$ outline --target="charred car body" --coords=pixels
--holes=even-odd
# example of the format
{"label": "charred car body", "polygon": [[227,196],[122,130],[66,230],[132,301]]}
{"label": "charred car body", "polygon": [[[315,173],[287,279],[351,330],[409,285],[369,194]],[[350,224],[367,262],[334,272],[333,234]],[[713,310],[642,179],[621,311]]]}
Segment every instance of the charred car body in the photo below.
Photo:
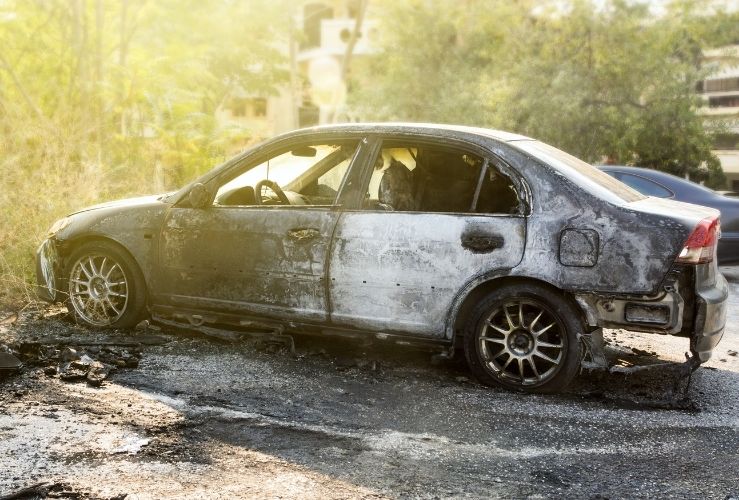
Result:
{"label": "charred car body", "polygon": [[696,364],[707,360],[724,332],[728,287],[715,262],[716,242],[720,234],[717,210],[644,196],[593,167],[550,146],[525,137],[485,129],[421,124],[350,124],[293,131],[262,144],[229,161],[175,193],[112,203],[82,210],[55,223],[37,254],[40,295],[51,301],[65,301],[80,321],[98,327],[130,327],[150,313],[156,320],[195,327],[280,328],[311,333],[368,336],[380,339],[413,340],[463,348],[471,369],[482,382],[524,390],[553,391],[562,389],[579,371],[583,339],[602,326],[686,336]]}

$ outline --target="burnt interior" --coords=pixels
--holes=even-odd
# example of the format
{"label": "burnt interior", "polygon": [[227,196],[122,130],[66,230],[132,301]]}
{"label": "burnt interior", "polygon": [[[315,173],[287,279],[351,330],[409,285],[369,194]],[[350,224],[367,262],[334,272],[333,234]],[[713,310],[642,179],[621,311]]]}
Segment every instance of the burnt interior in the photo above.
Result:
{"label": "burnt interior", "polygon": [[503,174],[495,163],[471,152],[451,147],[392,141],[386,141],[375,160],[373,171],[363,205],[367,208],[401,211],[516,214],[521,213],[521,206],[518,194],[511,180]]}
{"label": "burnt interior", "polygon": [[276,154],[253,163],[244,165],[225,178],[216,189],[215,205],[221,207],[264,205],[296,205],[329,206],[335,204],[341,184],[349,169],[350,164],[358,146],[358,140],[346,140],[312,144],[280,150]]}
{"label": "burnt interior", "polygon": [[[364,209],[374,210],[454,213],[521,214],[524,210],[514,183],[501,170],[496,161],[457,147],[394,140],[384,142],[375,159],[362,204]],[[285,150],[239,168],[221,182],[217,189],[214,205],[222,207],[265,205],[296,205],[329,206],[336,204],[338,195],[345,177],[351,176],[350,167],[358,146],[356,139],[328,143],[310,144]]]}

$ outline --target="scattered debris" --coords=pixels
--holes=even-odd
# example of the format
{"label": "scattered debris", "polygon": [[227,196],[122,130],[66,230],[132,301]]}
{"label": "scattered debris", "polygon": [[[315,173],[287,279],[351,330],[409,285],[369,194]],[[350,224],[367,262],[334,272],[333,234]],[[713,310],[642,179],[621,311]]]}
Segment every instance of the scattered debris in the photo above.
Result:
{"label": "scattered debris", "polygon": [[127,438],[123,444],[111,450],[111,454],[125,454],[134,455],[138,453],[142,448],[150,444],[150,439],[146,438],[140,438],[135,436],[130,438]]}
{"label": "scattered debris", "polygon": [[138,367],[142,353],[140,344],[127,349],[122,349],[109,343],[103,343],[96,345],[92,343],[84,343],[87,349],[82,349],[80,344],[63,346],[59,341],[51,345],[39,342],[22,342],[18,344],[0,345],[0,368],[6,363],[16,371],[23,365],[31,367],[40,367],[45,375],[50,377],[59,376],[60,380],[67,382],[77,382],[86,381],[90,386],[99,387],[108,378],[111,373],[120,368],[134,368]]}
{"label": "scattered debris", "polygon": [[608,364],[605,357],[603,331],[601,327],[590,333],[582,336],[583,354],[583,358],[581,366],[585,369],[594,370],[604,370],[608,368]]}
{"label": "scattered debris", "polygon": [[244,321],[240,324],[246,330],[234,330],[205,326],[201,324],[188,324],[159,317],[154,317],[156,321],[166,326],[198,332],[206,336],[228,342],[239,342],[245,339],[251,339],[266,342],[273,342],[281,344],[288,348],[292,355],[296,355],[295,342],[293,336],[285,333],[283,328],[250,321]]}
{"label": "scattered debris", "polygon": [[[699,410],[689,398],[689,390],[693,372],[700,366],[699,359],[686,353],[686,361],[682,363],[673,363],[669,362],[646,365],[623,366],[617,365],[611,366],[608,373],[629,376],[641,373],[654,374],[656,370],[667,376],[671,384],[665,391],[664,401],[650,401],[649,406],[655,408],[690,410]],[[650,379],[654,383],[654,375],[647,375]],[[632,403],[638,403],[635,399]]]}
{"label": "scattered debris", "polygon": [[0,326],[5,326],[14,324],[18,319],[18,314],[14,312],[14,313],[11,314],[2,319],[0,319]]}
{"label": "scattered debris", "polygon": [[12,500],[25,498],[33,495],[37,495],[43,497],[47,496],[52,485],[47,482],[40,482],[29,486],[22,488],[10,493],[0,495],[0,500]]}
{"label": "scattered debris", "polygon": [[35,343],[57,346],[62,346],[73,345],[77,347],[82,347],[95,346],[100,347],[105,346],[128,347],[139,347],[142,345],[163,345],[173,340],[161,335],[148,335],[139,334],[121,339],[90,341],[71,341],[68,339],[60,339],[56,337],[46,337],[37,339]]}
{"label": "scattered debris", "polygon": [[636,355],[641,356],[648,356],[653,357],[658,355],[655,351],[648,351],[633,347],[630,347],[631,351]]}
{"label": "scattered debris", "polygon": [[73,382],[80,381],[86,378],[88,372],[90,367],[89,366],[78,361],[74,361],[65,364],[59,368],[59,378],[66,382]]}
{"label": "scattered debris", "polygon": [[728,350],[727,353],[730,356],[736,357],[738,355],[737,351],[733,350]]}
{"label": "scattered debris", "polygon": [[[0,494],[0,500],[14,500],[44,498],[94,498],[88,493],[79,491],[70,485],[59,482],[40,482],[30,486],[24,487],[10,493],[4,494]],[[124,494],[109,498],[111,500],[124,500],[128,494]]]}
{"label": "scattered debris", "polygon": [[22,366],[22,362],[18,358],[12,354],[8,352],[0,352],[0,371],[5,373],[18,371]]}
{"label": "scattered debris", "polygon": [[99,362],[96,361],[91,364],[89,369],[86,375],[86,379],[88,384],[95,387],[102,385],[103,381],[108,377],[111,371],[111,368]]}

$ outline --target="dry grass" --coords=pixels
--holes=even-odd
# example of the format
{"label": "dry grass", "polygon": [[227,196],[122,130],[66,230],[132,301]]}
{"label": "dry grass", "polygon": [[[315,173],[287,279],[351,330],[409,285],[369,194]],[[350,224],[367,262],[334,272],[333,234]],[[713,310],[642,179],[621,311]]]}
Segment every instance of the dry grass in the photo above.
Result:
{"label": "dry grass", "polygon": [[[35,299],[35,252],[53,222],[75,210],[92,204],[133,195],[151,193],[165,190],[161,176],[155,175],[156,163],[147,161],[144,155],[137,161],[138,167],[106,165],[89,159],[98,156],[94,145],[81,143],[73,137],[54,135],[59,131],[29,126],[27,130],[0,138],[0,251],[0,307],[19,307]],[[47,139],[40,143],[42,137]]]}

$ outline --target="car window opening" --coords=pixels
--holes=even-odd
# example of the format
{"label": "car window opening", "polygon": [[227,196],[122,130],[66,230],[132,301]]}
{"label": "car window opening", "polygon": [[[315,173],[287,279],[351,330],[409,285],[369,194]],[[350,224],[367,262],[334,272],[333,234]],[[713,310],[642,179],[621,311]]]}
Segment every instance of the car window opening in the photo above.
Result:
{"label": "car window opening", "polygon": [[669,198],[675,195],[669,189],[653,181],[640,176],[624,173],[618,173],[617,178],[622,182],[643,194],[661,198]]}
{"label": "car window opening", "polygon": [[348,141],[338,143],[306,145],[280,152],[257,164],[247,165],[218,187],[213,206],[224,207],[264,205],[291,205],[330,206],[335,204],[339,189],[358,147],[358,141]]}
{"label": "car window opening", "polygon": [[409,211],[455,213],[509,214],[522,214],[522,205],[514,184],[493,162],[478,155],[452,148],[433,146],[386,143],[377,156],[363,205],[365,209],[393,211]]}

